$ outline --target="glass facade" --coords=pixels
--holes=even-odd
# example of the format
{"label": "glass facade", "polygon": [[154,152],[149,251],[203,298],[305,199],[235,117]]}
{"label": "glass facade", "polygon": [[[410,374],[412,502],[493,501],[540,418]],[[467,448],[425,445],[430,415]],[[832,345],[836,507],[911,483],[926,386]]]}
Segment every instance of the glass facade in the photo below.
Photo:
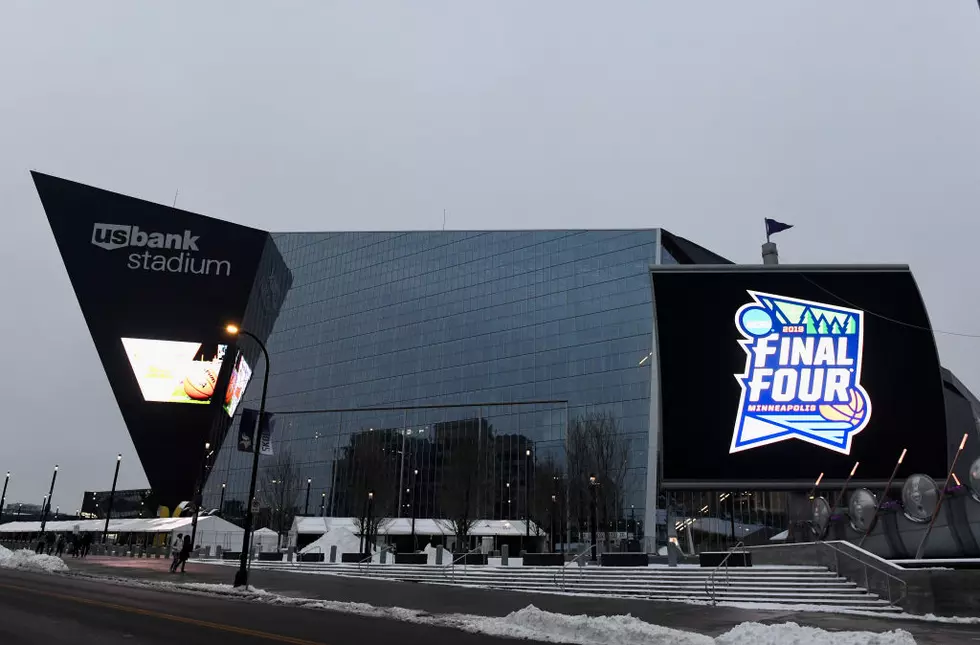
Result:
{"label": "glass facade", "polygon": [[[277,234],[273,237],[294,279],[268,343],[272,366],[266,409],[276,413],[273,456],[261,457],[258,481],[261,522],[287,524],[290,518],[276,513],[359,515],[369,488],[383,513],[395,516],[441,517],[452,513],[451,490],[459,490],[459,463],[470,463],[480,491],[471,501],[480,517],[506,519],[532,518],[546,530],[562,516],[573,531],[589,513],[588,475],[599,471],[600,520],[631,537],[642,532],[647,476],[652,330],[650,264],[681,262],[660,245],[661,231],[652,230],[340,233]],[[230,518],[240,515],[248,492],[251,455],[237,451],[233,431],[209,467],[204,506],[221,509]],[[264,366],[259,364],[241,408],[257,408]]]}

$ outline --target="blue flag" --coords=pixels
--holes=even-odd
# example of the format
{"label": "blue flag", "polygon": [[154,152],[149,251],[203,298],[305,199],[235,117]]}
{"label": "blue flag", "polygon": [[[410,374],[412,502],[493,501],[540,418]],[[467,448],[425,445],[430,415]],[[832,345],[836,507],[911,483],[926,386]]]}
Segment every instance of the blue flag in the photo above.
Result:
{"label": "blue flag", "polygon": [[780,222],[770,218],[765,218],[767,240],[768,242],[770,235],[792,228],[793,225]]}

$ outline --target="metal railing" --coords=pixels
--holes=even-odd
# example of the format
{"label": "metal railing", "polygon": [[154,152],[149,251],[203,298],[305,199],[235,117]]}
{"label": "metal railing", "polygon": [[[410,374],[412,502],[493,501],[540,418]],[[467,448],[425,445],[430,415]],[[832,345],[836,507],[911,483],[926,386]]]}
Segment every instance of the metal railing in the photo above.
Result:
{"label": "metal railing", "polygon": [[[449,577],[452,582],[455,582],[455,567],[458,562],[463,561],[464,576],[466,572],[467,560],[469,555],[480,552],[482,547],[475,547],[475,548],[463,554],[456,558],[448,565],[443,565],[442,569],[443,577]],[[447,575],[447,569],[449,570]]]}
{"label": "metal railing", "polygon": [[[864,575],[864,588],[871,593],[870,582],[870,575],[869,571],[874,571],[884,576],[888,599],[889,604],[894,606],[901,602],[907,597],[908,591],[908,586],[906,582],[899,577],[863,560],[855,555],[848,553],[842,549],[830,543],[822,541],[815,542],[834,551],[834,573],[840,576],[840,560],[839,556],[842,555],[851,560],[856,562],[861,565]],[[896,600],[892,593],[892,581],[898,582],[901,594]]]}
{"label": "metal railing", "polygon": [[364,557],[356,562],[356,565],[359,575],[362,571],[362,566],[366,564],[370,564],[373,558],[373,554],[369,553]]}
{"label": "metal railing", "polygon": [[[570,565],[577,564],[579,568],[579,575],[581,580],[585,566],[584,559],[585,558],[591,555],[591,548],[578,554],[571,560],[563,564],[559,572],[554,573],[554,585],[563,591],[566,589],[566,579],[565,574],[566,570]],[[559,573],[560,575],[560,582],[559,579]]]}
{"label": "metal railing", "polygon": [[[309,550],[304,553],[297,549],[294,555],[294,559],[293,563],[296,565],[302,564],[306,564],[301,557],[307,553],[311,553],[318,552],[325,555],[325,554],[320,546],[312,546]],[[324,557],[324,563],[326,563],[326,557]]]}
{"label": "metal railing", "polygon": [[722,560],[717,566],[713,568],[708,578],[705,582],[705,591],[713,605],[717,604],[716,595],[716,577],[719,571],[723,569],[725,573],[725,588],[730,586],[729,566],[728,562],[732,555],[736,553],[746,553],[744,542],[739,541],[730,549]]}

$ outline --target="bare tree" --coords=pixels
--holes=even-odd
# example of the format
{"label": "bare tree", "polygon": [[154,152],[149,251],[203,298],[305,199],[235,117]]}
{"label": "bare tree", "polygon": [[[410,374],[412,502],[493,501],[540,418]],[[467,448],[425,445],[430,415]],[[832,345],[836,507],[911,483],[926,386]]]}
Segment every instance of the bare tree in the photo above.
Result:
{"label": "bare tree", "polygon": [[439,439],[443,442],[444,464],[439,490],[439,506],[442,520],[455,536],[458,550],[468,543],[469,536],[477,519],[478,508],[489,490],[487,467],[488,457],[492,452],[491,436],[492,431],[483,419],[463,420],[454,431]]}
{"label": "bare tree", "polygon": [[592,502],[589,477],[595,475],[597,483],[596,493],[597,520],[606,536],[608,544],[608,529],[611,519],[620,517],[625,477],[627,472],[628,446],[626,440],[619,432],[617,419],[607,412],[592,412],[572,420],[569,430],[568,440],[569,501],[579,520],[580,528],[588,529]]}
{"label": "bare tree", "polygon": [[365,538],[365,553],[369,550],[368,546],[376,541],[379,534],[390,522],[397,503],[399,454],[402,438],[396,430],[372,430],[351,435],[348,446],[344,448],[348,477],[345,489],[347,495],[346,506],[353,517],[357,532]]}
{"label": "bare tree", "polygon": [[273,458],[272,462],[263,468],[261,486],[258,492],[259,502],[269,509],[269,518],[270,528],[278,533],[280,545],[283,535],[289,531],[297,511],[295,502],[299,487],[300,476],[298,467],[289,451],[280,449]]}
{"label": "bare tree", "polygon": [[[559,511],[559,504],[564,504],[565,491],[563,486],[564,478],[561,467],[555,460],[550,454],[544,461],[535,463],[532,493],[532,513],[531,518],[535,523],[535,535],[539,537],[543,528],[550,533],[558,530],[556,518]],[[556,536],[552,535],[552,542]]]}

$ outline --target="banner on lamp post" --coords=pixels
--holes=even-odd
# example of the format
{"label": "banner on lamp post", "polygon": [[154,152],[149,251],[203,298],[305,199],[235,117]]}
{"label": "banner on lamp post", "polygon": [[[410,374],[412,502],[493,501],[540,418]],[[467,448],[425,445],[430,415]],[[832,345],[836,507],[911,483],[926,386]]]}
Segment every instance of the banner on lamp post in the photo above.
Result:
{"label": "banner on lamp post", "polygon": [[252,453],[254,450],[254,431],[258,415],[258,410],[246,408],[242,410],[238,433],[238,450],[243,452]]}
{"label": "banner on lamp post", "polygon": [[260,454],[270,456],[274,454],[271,436],[274,428],[275,420],[274,414],[265,412],[260,420]]}

